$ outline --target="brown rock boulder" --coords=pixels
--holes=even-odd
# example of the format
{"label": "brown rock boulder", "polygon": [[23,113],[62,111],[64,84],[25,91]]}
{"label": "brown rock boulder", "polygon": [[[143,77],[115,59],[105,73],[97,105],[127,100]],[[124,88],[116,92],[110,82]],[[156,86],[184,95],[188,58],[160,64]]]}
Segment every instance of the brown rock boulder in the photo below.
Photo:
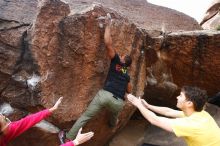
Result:
{"label": "brown rock boulder", "polygon": [[[114,19],[112,27],[112,34],[114,46],[120,54],[131,54],[133,59],[133,64],[130,69],[131,81],[134,86],[133,93],[142,94],[145,84],[145,56],[141,54],[142,40],[144,35],[135,25],[112,10],[105,8],[100,5],[93,5],[82,10],[76,14],[69,14],[70,10],[67,4],[57,0],[45,0],[39,2],[39,10],[35,20],[31,29],[27,31],[23,31],[20,42],[23,50],[19,53],[17,58],[12,58],[15,60],[12,64],[16,67],[16,72],[12,71],[6,74],[10,80],[7,86],[2,88],[3,90],[2,95],[6,101],[15,107],[22,108],[28,111],[33,111],[52,106],[57,98],[62,95],[64,99],[63,103],[59,111],[55,113],[49,121],[62,128],[70,128],[74,121],[80,116],[99,89],[103,86],[107,73],[110,61],[106,55],[106,51],[103,38],[105,25],[104,20],[107,14],[110,13]],[[125,125],[134,111],[133,107],[127,104],[122,112],[120,116],[120,124],[113,130],[107,126],[107,121],[110,113],[104,110],[85,126],[85,131],[92,130],[97,134],[90,143],[84,145],[104,145],[113,136],[116,131]],[[18,138],[13,144],[34,145],[39,145],[38,141],[40,141],[42,146],[47,145],[58,145],[56,137],[49,133],[40,131],[33,128],[26,134]],[[23,142],[24,138],[29,138],[30,142]],[[13,75],[13,79],[9,77]],[[36,136],[39,139],[36,141]]]}
{"label": "brown rock boulder", "polygon": [[28,146],[38,146],[36,145],[45,146],[59,146],[59,141],[56,133],[54,134],[49,133],[42,130],[38,128],[34,127],[33,127],[20,136],[19,136],[9,143],[8,146],[21,146],[19,145]]}
{"label": "brown rock boulder", "polygon": [[[207,90],[209,95],[213,95],[219,91],[219,86],[218,82],[220,78],[219,73],[220,69],[218,65],[220,61],[219,56],[220,55],[218,50],[220,42],[219,41],[220,33],[216,31],[196,31],[192,32],[179,32],[168,34],[165,38],[161,39],[161,37],[156,39],[160,40],[155,42],[155,47],[160,60],[165,63],[165,67],[169,68],[170,75],[172,78],[171,82],[178,87],[182,87],[184,85],[189,85],[198,86],[202,88]],[[158,81],[160,77],[154,74],[157,78]],[[164,70],[161,74],[166,73]]]}
{"label": "brown rock boulder", "polygon": [[[4,29],[3,28],[0,32],[0,65],[0,87],[1,93],[3,98],[7,98],[4,100],[10,100],[6,97],[11,97],[11,99],[18,97],[22,95],[28,94],[26,90],[26,86],[17,82],[16,80],[23,80],[19,78],[16,78],[16,73],[22,68],[18,63],[22,64],[25,59],[23,59],[25,50],[23,42],[24,34],[25,31],[27,30],[28,26],[20,25],[19,24],[16,28]],[[28,65],[30,62],[26,64],[27,66],[23,66],[23,68],[28,68]],[[19,87],[17,89],[16,85],[17,86]],[[24,102],[25,101],[21,102],[24,103]]]}

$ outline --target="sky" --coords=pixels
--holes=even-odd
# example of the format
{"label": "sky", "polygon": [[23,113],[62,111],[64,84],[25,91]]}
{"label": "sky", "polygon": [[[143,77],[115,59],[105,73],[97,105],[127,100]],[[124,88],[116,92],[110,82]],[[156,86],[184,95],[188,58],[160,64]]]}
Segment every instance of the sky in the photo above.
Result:
{"label": "sky", "polygon": [[146,0],[149,2],[158,5],[166,7],[171,8],[184,13],[194,18],[199,22],[201,22],[202,19],[210,5],[213,0]]}

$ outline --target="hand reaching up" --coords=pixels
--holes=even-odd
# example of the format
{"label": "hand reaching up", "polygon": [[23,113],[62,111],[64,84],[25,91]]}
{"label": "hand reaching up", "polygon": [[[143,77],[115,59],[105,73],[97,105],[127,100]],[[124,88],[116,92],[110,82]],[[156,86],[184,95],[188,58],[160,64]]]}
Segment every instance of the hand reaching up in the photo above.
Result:
{"label": "hand reaching up", "polygon": [[133,105],[137,107],[141,105],[142,105],[140,97],[138,98],[135,96],[131,94],[128,94],[127,97],[128,101],[130,101]]}
{"label": "hand reaching up", "polygon": [[53,107],[49,109],[51,113],[52,112],[54,111],[57,110],[63,99],[63,97],[60,97],[56,102]]}
{"label": "hand reaching up", "polygon": [[80,130],[79,130],[77,135],[75,139],[74,141],[73,139],[74,146],[80,145],[81,144],[89,140],[94,136],[94,132],[89,132],[81,134],[83,133],[81,133],[82,129],[81,127]]}
{"label": "hand reaching up", "polygon": [[112,20],[111,17],[110,13],[107,13],[106,17],[105,22],[107,25],[111,25]]}

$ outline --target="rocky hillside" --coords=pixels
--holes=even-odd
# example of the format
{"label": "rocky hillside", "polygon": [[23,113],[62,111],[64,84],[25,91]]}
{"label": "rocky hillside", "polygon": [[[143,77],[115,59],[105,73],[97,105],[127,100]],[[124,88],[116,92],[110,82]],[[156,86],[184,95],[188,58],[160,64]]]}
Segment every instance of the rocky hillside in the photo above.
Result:
{"label": "rocky hillside", "polygon": [[[149,3],[145,0],[110,0],[112,1],[104,0],[65,0],[70,4],[71,13],[77,13],[88,7],[93,4],[101,4],[106,7],[110,8],[118,12],[122,16],[127,18],[133,22],[139,27],[149,30],[161,30],[164,26],[167,31],[188,30],[192,30],[201,29],[201,28],[195,19],[180,12],[174,10],[159,6]],[[18,1],[1,1],[0,4],[1,9],[0,10],[0,17],[3,22],[5,21],[5,27],[10,27],[7,22],[11,22],[10,24],[14,26],[18,23],[23,24],[31,24],[35,17],[37,12],[37,1],[27,0],[22,0]]]}
{"label": "rocky hillside", "polygon": [[[143,28],[149,30],[161,30],[163,26],[168,31],[186,30],[190,30],[201,29],[196,20],[178,11],[159,6],[149,3],[145,0],[110,0],[112,1],[104,0],[100,1],[100,0],[95,1],[102,4],[105,6],[115,10],[121,14],[121,15],[126,17],[130,20],[134,22],[138,27]],[[95,2],[92,0],[66,0],[70,3],[71,9],[74,13],[78,11],[80,8],[84,8],[86,4],[87,5],[90,5]]]}

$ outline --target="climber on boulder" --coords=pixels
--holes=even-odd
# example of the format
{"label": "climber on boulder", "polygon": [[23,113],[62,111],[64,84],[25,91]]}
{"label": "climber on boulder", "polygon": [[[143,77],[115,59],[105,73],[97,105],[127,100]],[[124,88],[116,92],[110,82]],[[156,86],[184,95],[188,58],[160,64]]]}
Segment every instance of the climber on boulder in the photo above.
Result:
{"label": "climber on boulder", "polygon": [[128,73],[128,67],[130,67],[132,60],[130,56],[125,54],[124,54],[120,56],[118,55],[115,48],[113,47],[111,35],[111,18],[110,14],[107,14],[106,24],[107,24],[104,35],[104,41],[106,46],[107,52],[108,57],[111,59],[111,62],[109,70],[103,89],[99,90],[98,92],[91,102],[86,110],[81,116],[75,123],[68,133],[61,131],[59,134],[59,138],[62,144],[63,143],[64,143],[66,139],[70,139],[70,140],[74,139],[80,127],[84,126],[88,121],[98,113],[101,109],[105,107],[106,108],[112,113],[109,122],[109,127],[115,127],[119,121],[118,118],[119,113],[122,109],[125,103],[124,102],[125,98],[125,94],[131,92],[131,88],[130,77]]}

